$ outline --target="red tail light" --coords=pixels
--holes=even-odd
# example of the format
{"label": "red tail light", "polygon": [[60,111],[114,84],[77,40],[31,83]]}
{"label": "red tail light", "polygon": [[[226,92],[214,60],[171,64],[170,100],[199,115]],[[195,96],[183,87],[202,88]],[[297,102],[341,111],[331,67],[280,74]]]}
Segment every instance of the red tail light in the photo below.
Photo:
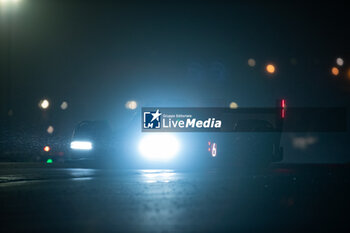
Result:
{"label": "red tail light", "polygon": [[286,103],[285,99],[282,99],[281,102],[281,118],[284,119],[286,115]]}
{"label": "red tail light", "polygon": [[51,149],[49,146],[45,146],[43,149],[45,152],[49,152]]}

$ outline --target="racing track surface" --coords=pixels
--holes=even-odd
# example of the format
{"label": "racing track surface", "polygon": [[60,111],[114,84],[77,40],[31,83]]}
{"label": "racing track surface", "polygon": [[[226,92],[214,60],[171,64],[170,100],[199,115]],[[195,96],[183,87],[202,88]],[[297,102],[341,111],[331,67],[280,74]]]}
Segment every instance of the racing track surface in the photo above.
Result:
{"label": "racing track surface", "polygon": [[200,171],[162,170],[107,170],[88,168],[49,167],[45,166],[2,164],[0,168],[0,213],[1,217],[0,232],[36,232],[40,231],[63,232],[210,232],[310,232],[315,230],[325,232],[340,232],[349,230],[349,201],[350,193],[348,188],[350,179],[349,173],[350,167],[345,165],[276,165],[262,172],[204,170]]}

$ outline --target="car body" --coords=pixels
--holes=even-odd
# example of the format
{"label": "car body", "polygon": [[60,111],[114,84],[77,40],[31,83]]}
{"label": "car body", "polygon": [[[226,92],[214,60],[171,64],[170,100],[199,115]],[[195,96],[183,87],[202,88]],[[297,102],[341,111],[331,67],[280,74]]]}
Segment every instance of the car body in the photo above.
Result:
{"label": "car body", "polygon": [[83,121],[78,123],[73,132],[70,144],[70,151],[69,155],[68,160],[99,160],[104,158],[108,155],[113,152],[113,144],[111,140],[113,136],[111,127],[107,121]]}
{"label": "car body", "polygon": [[247,166],[252,167],[264,167],[273,162],[281,161],[283,157],[283,150],[280,144],[281,135],[282,131],[283,119],[280,115],[281,108],[271,108],[267,110],[263,109],[263,114],[267,115],[270,120],[262,119],[248,119],[242,118],[237,120],[232,132],[217,132],[213,133],[201,132],[182,132],[170,133],[162,132],[158,133],[154,132],[141,132],[141,124],[136,121],[141,120],[136,117],[132,124],[127,129],[113,131],[107,121],[82,121],[75,127],[70,145],[70,160],[84,160],[107,161],[123,167],[154,168],[188,168],[214,166],[219,167]]}

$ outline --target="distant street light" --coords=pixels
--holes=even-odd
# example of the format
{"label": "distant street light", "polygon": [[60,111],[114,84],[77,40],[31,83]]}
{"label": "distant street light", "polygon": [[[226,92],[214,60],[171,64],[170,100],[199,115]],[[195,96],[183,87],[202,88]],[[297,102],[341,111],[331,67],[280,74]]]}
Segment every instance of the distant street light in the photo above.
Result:
{"label": "distant street light", "polygon": [[252,58],[248,59],[248,64],[250,67],[254,67],[256,65],[256,61]]}
{"label": "distant street light", "polygon": [[229,106],[231,109],[235,109],[238,108],[238,104],[235,102],[231,102]]}
{"label": "distant street light", "polygon": [[48,100],[46,99],[44,99],[39,102],[39,106],[40,108],[45,110],[46,109],[50,106],[50,104]]}
{"label": "distant street light", "polygon": [[54,131],[54,127],[53,126],[49,126],[47,129],[47,133],[52,134]]}
{"label": "distant street light", "polygon": [[127,101],[125,105],[126,108],[132,110],[136,109],[137,107],[137,102],[133,100],[129,101]]}
{"label": "distant street light", "polygon": [[275,66],[272,64],[268,64],[266,67],[266,71],[270,74],[274,74],[276,70]]}
{"label": "distant street light", "polygon": [[339,74],[339,69],[336,67],[332,67],[331,71],[334,76],[340,75]]}
{"label": "distant street light", "polygon": [[63,101],[60,107],[61,107],[62,110],[66,110],[68,107],[68,103],[65,101]]}
{"label": "distant street light", "polygon": [[343,59],[339,57],[339,58],[336,59],[336,62],[338,66],[343,66],[344,62],[344,60]]}

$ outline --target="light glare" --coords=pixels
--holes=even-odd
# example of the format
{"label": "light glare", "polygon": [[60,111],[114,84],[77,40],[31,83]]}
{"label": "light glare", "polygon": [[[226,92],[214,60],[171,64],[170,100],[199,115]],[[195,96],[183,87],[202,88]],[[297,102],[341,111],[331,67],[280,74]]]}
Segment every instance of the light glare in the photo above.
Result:
{"label": "light glare", "polygon": [[39,102],[39,107],[43,109],[47,109],[50,105],[49,101],[46,99],[44,99]]}
{"label": "light glare", "polygon": [[127,101],[125,105],[126,108],[132,110],[136,109],[137,107],[137,102],[133,100],[129,101]]}
{"label": "light glare", "polygon": [[0,3],[3,4],[9,4],[13,3],[16,4],[20,2],[22,0],[0,0]]}
{"label": "light glare", "polygon": [[155,161],[167,161],[172,159],[178,152],[180,147],[179,143],[177,139],[174,135],[170,134],[162,133],[155,134],[157,133],[150,133],[152,134],[145,135],[141,140],[139,144],[139,150],[142,156],[143,156],[148,159]]}
{"label": "light glare", "polygon": [[43,150],[46,152],[48,152],[52,149],[48,146],[45,146]]}
{"label": "light glare", "polygon": [[88,141],[72,141],[70,147],[72,148],[70,149],[81,150],[91,150],[92,148],[92,143]]}

